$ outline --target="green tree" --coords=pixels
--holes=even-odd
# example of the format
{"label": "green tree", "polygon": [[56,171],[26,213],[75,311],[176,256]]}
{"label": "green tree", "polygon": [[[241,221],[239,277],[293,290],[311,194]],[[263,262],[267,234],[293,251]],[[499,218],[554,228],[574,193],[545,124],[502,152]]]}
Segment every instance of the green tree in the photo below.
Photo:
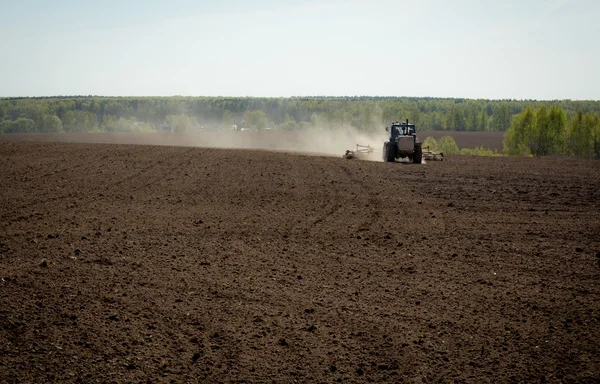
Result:
{"label": "green tree", "polygon": [[172,132],[183,132],[190,131],[196,128],[197,124],[197,121],[195,117],[191,117],[185,114],[180,114],[176,115],[169,115],[166,117],[166,121],[171,128]]}
{"label": "green tree", "polygon": [[118,120],[115,116],[111,115],[104,115],[103,120],[101,125],[101,129],[106,132],[114,132],[118,131]]}
{"label": "green tree", "polygon": [[469,103],[465,111],[465,126],[466,130],[471,131],[479,131],[479,115],[477,105],[473,103]]}
{"label": "green tree", "polygon": [[534,111],[530,108],[527,108],[513,119],[511,126],[504,135],[504,152],[509,155],[518,156],[525,156],[531,154],[530,146],[531,142],[530,139],[534,129],[535,121]]}
{"label": "green tree", "polygon": [[528,146],[534,156],[540,156],[547,155],[547,142],[546,138],[548,130],[549,123],[547,109],[543,104],[540,108],[535,111],[534,118],[534,123],[532,128],[531,133],[528,137]]}
{"label": "green tree", "polygon": [[65,112],[62,118],[63,128],[66,132],[72,132],[76,131],[77,125],[76,112],[74,111],[69,111]]}
{"label": "green tree", "polygon": [[594,148],[593,143],[595,123],[594,118],[590,113],[584,115],[582,110],[580,108],[570,121],[568,125],[567,143],[566,144],[567,153],[572,155],[581,156],[589,158],[594,156]]}
{"label": "green tree", "polygon": [[8,124],[7,133],[30,133],[35,132],[36,125],[33,119],[25,118],[20,117],[13,121]]}
{"label": "green tree", "polygon": [[47,132],[54,133],[58,133],[63,132],[63,127],[61,119],[59,118],[55,115],[46,115],[43,119],[43,126],[42,131]]}
{"label": "green tree", "polygon": [[438,145],[439,151],[444,153],[445,154],[459,154],[459,149],[453,137],[449,136],[442,136],[438,141]]}
{"label": "green tree", "polygon": [[489,119],[486,110],[482,108],[479,116],[478,129],[480,131],[487,131],[488,129],[488,125]]}
{"label": "green tree", "polygon": [[93,113],[82,111],[67,111],[62,119],[63,129],[67,132],[92,132],[97,130],[98,126],[97,116]]}
{"label": "green tree", "polygon": [[595,159],[600,159],[600,117],[595,114],[593,115],[589,114],[589,123],[592,128],[592,145]]}
{"label": "green tree", "polygon": [[529,147],[533,155],[538,156],[554,155],[563,153],[566,124],[566,113],[560,108],[554,105],[549,111],[544,104],[535,112],[535,122],[533,131],[529,138]]}
{"label": "green tree", "polygon": [[433,136],[428,136],[424,141],[421,147],[425,150],[429,150],[433,152],[437,152],[439,151],[439,147],[438,143]]}
{"label": "green tree", "polygon": [[8,101],[4,101],[0,100],[0,122],[4,120],[9,118],[10,104]]}
{"label": "green tree", "polygon": [[268,124],[268,119],[264,111],[260,110],[255,110],[249,113],[248,112],[247,121],[251,128],[258,129],[260,130],[265,128]]}
{"label": "green tree", "polygon": [[431,129],[434,130],[439,131],[444,129],[444,122],[443,124],[444,119],[443,114],[439,112],[433,112],[431,115]]}
{"label": "green tree", "polygon": [[491,121],[491,130],[494,131],[505,132],[511,125],[512,115],[508,103],[504,102],[497,103],[493,107],[493,113]]}
{"label": "green tree", "polygon": [[565,145],[567,122],[567,116],[563,109],[557,106],[554,106],[550,108],[548,116],[549,121],[548,132],[548,153],[554,155],[561,155],[565,153]]}
{"label": "green tree", "polygon": [[11,124],[11,120],[5,119],[1,119],[0,122],[0,134],[7,133],[10,125]]}
{"label": "green tree", "polygon": [[454,105],[447,115],[446,126],[449,130],[453,130],[460,131],[465,130],[465,118],[463,108],[459,105]]}
{"label": "green tree", "polygon": [[277,126],[278,131],[279,130],[290,131],[298,129],[297,128],[297,124],[293,118],[292,118],[288,115],[286,115],[286,119],[285,119],[284,123],[281,124]]}
{"label": "green tree", "polygon": [[286,114],[285,116],[284,123],[277,126],[277,129],[282,130],[290,131],[291,130],[296,130],[297,128],[297,124],[293,117],[289,116],[291,115]]}
{"label": "green tree", "polygon": [[234,123],[234,119],[233,115],[231,111],[226,109],[226,110],[223,111],[222,120],[221,119],[222,124],[225,128],[230,129]]}

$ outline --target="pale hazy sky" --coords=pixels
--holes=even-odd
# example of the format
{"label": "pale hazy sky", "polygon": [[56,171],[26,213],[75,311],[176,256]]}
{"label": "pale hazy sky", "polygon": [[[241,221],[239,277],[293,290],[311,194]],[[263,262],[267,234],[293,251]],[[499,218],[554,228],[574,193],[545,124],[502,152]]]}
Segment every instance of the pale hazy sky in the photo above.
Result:
{"label": "pale hazy sky", "polygon": [[101,95],[163,96],[178,95],[205,96],[271,96],[358,95],[536,99],[600,99],[600,0],[594,0],[410,0],[258,0],[254,1],[132,0],[87,1],[83,0],[0,0],[0,96]]}

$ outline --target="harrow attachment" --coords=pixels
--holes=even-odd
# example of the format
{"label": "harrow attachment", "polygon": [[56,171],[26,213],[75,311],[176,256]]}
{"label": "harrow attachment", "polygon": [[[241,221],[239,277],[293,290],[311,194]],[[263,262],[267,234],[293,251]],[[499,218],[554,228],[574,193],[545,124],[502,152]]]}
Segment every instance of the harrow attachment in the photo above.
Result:
{"label": "harrow attachment", "polygon": [[353,150],[346,150],[345,155],[344,153],[343,158],[350,159],[354,159],[363,160],[368,158],[370,154],[374,151],[374,148],[373,148],[368,145],[366,146],[357,144],[356,146],[356,150],[352,151]]}
{"label": "harrow attachment", "polygon": [[423,159],[430,161],[443,161],[444,159],[444,155],[441,151],[439,154],[437,153],[432,152],[429,147],[426,147],[427,150],[423,149],[422,155]]}

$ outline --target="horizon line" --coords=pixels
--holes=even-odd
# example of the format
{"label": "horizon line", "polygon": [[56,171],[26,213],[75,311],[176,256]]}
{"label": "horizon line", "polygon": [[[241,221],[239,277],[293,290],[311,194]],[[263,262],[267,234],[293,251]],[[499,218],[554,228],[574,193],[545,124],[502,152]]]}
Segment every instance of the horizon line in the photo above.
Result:
{"label": "horizon line", "polygon": [[383,99],[435,99],[458,100],[495,101],[522,101],[545,102],[558,102],[562,101],[585,102],[596,102],[600,101],[595,99],[574,99],[570,98],[558,99],[513,98],[481,98],[461,97],[439,96],[396,96],[374,95],[303,95],[281,96],[253,96],[249,95],[243,96],[211,95],[168,95],[170,96],[148,95],[143,96],[137,95],[118,96],[114,95],[74,95],[31,96],[0,96],[0,100],[38,99],[75,98],[210,98],[233,99],[247,98],[262,99],[313,99],[317,98],[328,99],[345,99],[360,98]]}

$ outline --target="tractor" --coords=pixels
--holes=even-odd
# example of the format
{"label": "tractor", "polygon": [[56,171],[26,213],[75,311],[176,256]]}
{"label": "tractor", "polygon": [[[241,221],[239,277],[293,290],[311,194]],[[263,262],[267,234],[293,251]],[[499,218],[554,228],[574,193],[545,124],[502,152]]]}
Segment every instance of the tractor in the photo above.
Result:
{"label": "tractor", "polygon": [[398,120],[392,123],[390,127],[386,127],[386,131],[390,133],[389,141],[385,141],[383,148],[383,162],[393,162],[397,159],[402,158],[408,158],[408,160],[416,164],[421,164],[423,156],[422,147],[422,143],[419,142],[416,133],[416,128],[414,124],[409,123],[408,119],[404,122],[399,123]]}

